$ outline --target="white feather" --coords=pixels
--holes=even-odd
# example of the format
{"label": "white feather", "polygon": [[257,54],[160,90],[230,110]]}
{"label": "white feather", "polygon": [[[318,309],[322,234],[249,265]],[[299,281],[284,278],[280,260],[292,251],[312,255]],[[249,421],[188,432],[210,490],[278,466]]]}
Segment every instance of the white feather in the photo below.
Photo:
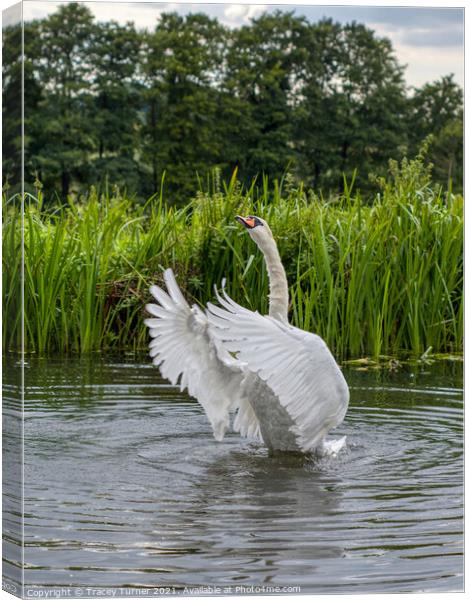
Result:
{"label": "white feather", "polygon": [[214,437],[218,440],[222,439],[229,425],[230,413],[236,411],[235,430],[246,436],[260,438],[259,425],[248,399],[243,396],[242,383],[245,375],[243,365],[234,359],[217,340],[211,336],[206,315],[196,306],[190,307],[181,293],[172,270],[167,268],[164,275],[168,293],[157,286],[152,286],[150,291],[159,304],[147,304],[146,309],[153,317],[144,320],[149,329],[152,339],[149,345],[151,358],[154,364],[159,366],[161,374],[175,385],[180,381],[181,390],[187,389],[190,395],[197,399],[204,409],[213,429]]}
{"label": "white feather", "polygon": [[[341,371],[323,340],[318,336],[301,330],[268,316],[263,316],[240,306],[227,296],[225,292],[219,300],[228,310],[218,309],[209,303],[207,312],[211,332],[229,350],[236,353],[236,357],[247,365],[247,369],[265,381],[294,422],[294,430],[299,448],[305,452],[321,447],[324,439],[329,430],[338,425],[343,419],[348,406],[349,390]],[[254,346],[253,339],[257,341]]]}

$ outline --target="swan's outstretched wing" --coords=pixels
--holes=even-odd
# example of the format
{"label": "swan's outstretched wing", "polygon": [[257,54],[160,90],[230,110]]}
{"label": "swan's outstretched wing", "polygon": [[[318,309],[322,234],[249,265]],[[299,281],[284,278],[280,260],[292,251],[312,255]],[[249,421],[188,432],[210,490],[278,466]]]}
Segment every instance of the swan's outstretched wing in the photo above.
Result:
{"label": "swan's outstretched wing", "polygon": [[179,381],[181,390],[187,389],[190,395],[197,399],[204,409],[214,431],[214,437],[218,440],[222,439],[229,424],[231,411],[238,410],[234,423],[234,429],[242,435],[252,437],[260,437],[258,421],[247,399],[243,395],[243,384],[244,374],[240,363],[229,354],[223,346],[212,337],[209,330],[207,316],[196,306],[190,307],[181,293],[172,270],[168,269],[163,273],[168,293],[157,286],[151,286],[150,291],[159,304],[146,304],[146,309],[153,317],[144,320],[149,329],[152,340],[149,345],[154,364],[160,368],[161,375],[173,384]]}
{"label": "swan's outstretched wing", "polygon": [[304,451],[311,450],[320,444],[328,431],[342,421],[347,409],[349,398],[349,390],[341,372],[327,346],[319,336],[301,330],[267,316],[263,316],[239,306],[224,293],[224,297],[217,296],[224,309],[208,303],[208,317],[212,334],[221,341],[227,350],[234,353],[238,359],[247,365],[247,369],[257,374],[272,390],[295,423],[293,430],[300,448]]}

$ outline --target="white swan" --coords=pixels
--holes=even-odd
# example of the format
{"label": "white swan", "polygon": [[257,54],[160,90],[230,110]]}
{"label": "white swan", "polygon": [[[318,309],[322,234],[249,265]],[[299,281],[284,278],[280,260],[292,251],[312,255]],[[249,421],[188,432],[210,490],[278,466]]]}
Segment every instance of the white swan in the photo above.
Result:
{"label": "white swan", "polygon": [[342,422],[348,407],[349,390],[342,373],[325,343],[319,336],[296,328],[288,324],[288,283],[277,247],[268,224],[257,216],[237,217],[264,254],[269,277],[270,297],[269,316],[262,316],[235,303],[223,290],[222,297],[216,292],[219,306],[208,303],[205,312],[195,305],[190,307],[181,293],[172,270],[166,269],[164,276],[168,293],[155,285],[149,289],[159,304],[147,304],[146,309],[153,317],[145,320],[151,334],[150,355],[163,376],[175,384],[180,380],[180,390],[186,389],[203,407],[212,426],[215,438],[221,441],[230,423],[230,414],[234,412],[233,429],[242,435],[262,440],[271,451],[290,451],[307,453],[336,454],[345,443],[345,437],[328,442],[324,439],[328,432]]}

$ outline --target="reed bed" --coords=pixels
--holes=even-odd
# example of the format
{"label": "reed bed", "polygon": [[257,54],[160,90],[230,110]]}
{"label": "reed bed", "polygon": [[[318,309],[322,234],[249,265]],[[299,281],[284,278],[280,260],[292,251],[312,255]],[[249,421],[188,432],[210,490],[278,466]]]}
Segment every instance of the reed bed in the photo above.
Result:
{"label": "reed bed", "polygon": [[[171,265],[188,300],[199,303],[214,299],[214,289],[225,277],[228,293],[239,303],[266,313],[268,283],[262,255],[234,219],[235,214],[258,214],[268,221],[278,242],[290,285],[292,323],[322,336],[338,357],[397,355],[406,352],[418,356],[432,348],[434,352],[460,352],[463,345],[463,198],[443,191],[432,185],[428,171],[419,159],[391,165],[390,179],[380,181],[377,196],[368,200],[352,192],[346,181],[343,195],[326,200],[305,191],[288,178],[279,185],[263,181],[261,186],[243,189],[234,177],[227,186],[216,182],[183,209],[171,208],[160,195],[141,205],[117,192],[100,198],[92,188],[87,197],[57,209],[45,208],[41,194],[25,198],[24,223],[24,307],[25,351],[30,352],[84,352],[117,348],[138,349],[146,346],[148,339],[143,322],[150,283],[162,281],[162,271]],[[4,202],[3,263],[3,350],[17,350],[21,343],[20,295],[21,287],[21,212],[15,199]]]}

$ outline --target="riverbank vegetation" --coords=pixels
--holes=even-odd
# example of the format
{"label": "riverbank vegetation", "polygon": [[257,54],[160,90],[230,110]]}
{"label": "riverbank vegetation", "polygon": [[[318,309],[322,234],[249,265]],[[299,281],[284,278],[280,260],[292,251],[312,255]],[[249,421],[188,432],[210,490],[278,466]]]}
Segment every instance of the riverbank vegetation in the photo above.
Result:
{"label": "riverbank vegetation", "polygon": [[[214,288],[226,278],[227,291],[235,300],[252,309],[267,311],[267,278],[262,255],[234,219],[235,214],[258,214],[270,222],[289,279],[291,300],[290,315],[293,324],[321,335],[339,358],[407,353],[417,356],[427,352],[458,352],[462,350],[463,323],[462,281],[463,275],[463,199],[435,185],[421,155],[413,161],[391,162],[388,178],[375,181],[376,193],[365,199],[353,190],[353,181],[345,181],[343,194],[322,199],[287,176],[280,182],[263,181],[246,189],[234,175],[228,185],[220,181],[216,172],[209,189],[199,192],[192,202],[180,209],[167,204],[162,195],[152,197],[143,205],[117,191],[101,196],[92,188],[85,197],[51,209],[44,201],[41,190],[26,197],[24,223],[24,304],[25,348],[27,352],[81,352],[117,348],[142,349],[148,342],[143,320],[149,284],[162,281],[162,270],[171,265],[188,300],[201,303],[214,298]],[[4,199],[3,272],[3,347],[9,351],[21,346],[21,212],[16,198]]]}

